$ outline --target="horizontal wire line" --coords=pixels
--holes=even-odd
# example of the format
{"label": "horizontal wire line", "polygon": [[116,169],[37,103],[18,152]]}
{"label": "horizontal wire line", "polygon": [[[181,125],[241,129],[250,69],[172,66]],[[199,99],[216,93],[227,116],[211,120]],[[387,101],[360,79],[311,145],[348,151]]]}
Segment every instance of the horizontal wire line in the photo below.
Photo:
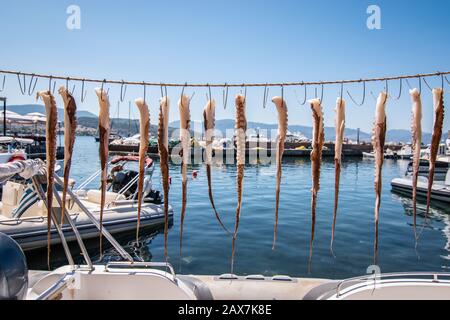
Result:
{"label": "horizontal wire line", "polygon": [[392,80],[407,79],[430,77],[449,75],[450,71],[420,74],[395,76],[347,80],[326,81],[298,82],[276,83],[247,83],[233,84],[223,83],[225,84],[218,83],[214,84],[206,83],[205,84],[201,83],[196,84],[194,83],[169,83],[141,82],[118,80],[99,79],[63,76],[58,76],[6,70],[0,70],[0,74],[12,74],[20,76],[33,76],[37,78],[43,78],[57,80],[62,80],[86,82],[90,83],[128,85],[161,87],[159,86],[168,87],[224,87],[222,88],[231,87],[259,87],[290,86],[300,86],[321,85],[344,84],[367,82],[375,82]]}

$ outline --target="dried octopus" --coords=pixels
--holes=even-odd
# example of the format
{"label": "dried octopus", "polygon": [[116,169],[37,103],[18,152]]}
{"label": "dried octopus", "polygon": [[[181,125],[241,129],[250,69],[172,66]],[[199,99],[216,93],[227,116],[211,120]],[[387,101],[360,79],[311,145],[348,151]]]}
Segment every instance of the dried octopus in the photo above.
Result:
{"label": "dried octopus", "polygon": [[288,111],[286,103],[282,97],[276,97],[271,100],[275,105],[277,109],[278,115],[278,131],[277,148],[276,159],[277,169],[276,192],[276,208],[275,221],[274,234],[273,249],[275,249],[277,237],[277,230],[279,218],[279,205],[281,184],[282,172],[282,160],[285,146],[285,142],[288,128]]}
{"label": "dried octopus", "polygon": [[382,181],[382,169],[384,161],[384,151],[387,125],[385,108],[387,100],[387,95],[385,92],[381,92],[378,98],[376,107],[375,120],[372,140],[375,156],[375,191],[376,195],[375,212],[375,231],[374,254],[374,264],[377,264],[378,254],[379,218],[379,214],[381,203]]}
{"label": "dried octopus", "polygon": [[48,268],[50,269],[51,239],[51,222],[53,203],[54,175],[56,160],[56,154],[57,142],[56,138],[57,124],[58,119],[56,102],[54,97],[50,91],[42,91],[37,93],[37,100],[39,97],[44,101],[46,112],[46,159],[47,169],[46,167],[47,175],[47,242],[48,246],[47,251],[47,258]]}
{"label": "dried octopus", "polygon": [[182,150],[181,151],[182,161],[181,165],[182,177],[182,199],[180,239],[180,256],[182,255],[183,235],[183,231],[185,216],[187,200],[187,164],[189,163],[190,159],[191,148],[190,143],[191,138],[190,133],[190,98],[186,95],[182,95],[178,103],[179,110],[180,114],[180,138]]}
{"label": "dried octopus", "polygon": [[210,202],[215,214],[216,219],[222,228],[228,233],[229,232],[223,223],[218,212],[217,212],[213,196],[212,187],[211,167],[212,163],[212,146],[214,138],[215,122],[215,100],[209,100],[206,105],[203,112],[204,127],[206,144],[205,148],[206,158],[206,169],[208,185],[208,193]]}
{"label": "dried octopus", "polygon": [[235,228],[233,236],[232,245],[231,270],[233,274],[234,261],[236,240],[238,232],[242,205],[243,189],[243,185],[245,165],[246,137],[247,126],[246,111],[246,98],[242,95],[237,95],[235,100],[236,108],[236,122],[235,120],[236,128],[236,148],[237,156],[236,154],[237,168],[237,192],[238,198],[237,202],[236,217]]}
{"label": "dried octopus", "polygon": [[335,194],[333,216],[332,235],[330,248],[333,254],[333,247],[335,236],[335,230],[336,224],[339,199],[340,181],[341,169],[342,151],[344,138],[345,126],[345,102],[342,98],[338,98],[337,100],[335,112],[335,129],[336,131],[335,146]]}
{"label": "dried octopus", "polygon": [[309,259],[311,264],[313,250],[313,245],[315,234],[316,211],[317,203],[318,193],[320,189],[320,174],[322,158],[322,154],[325,140],[324,133],[324,121],[322,108],[320,99],[314,99],[310,101],[313,117],[313,134],[311,158],[312,166],[312,186],[311,193],[312,191],[311,207],[312,227],[310,243],[310,254]]}
{"label": "dried octopus", "polygon": [[410,90],[410,94],[412,101],[412,138],[413,160],[412,193],[413,209],[414,231],[415,236],[417,240],[416,225],[417,227],[417,189],[419,173],[420,161],[420,157],[422,141],[422,127],[421,123],[422,119],[422,106],[420,92],[416,89],[412,89],[414,90]]}
{"label": "dried octopus", "polygon": [[63,190],[62,197],[61,220],[61,225],[65,224],[64,223],[64,219],[65,213],[67,192],[70,176],[70,172],[72,160],[73,151],[75,143],[77,124],[77,119],[76,115],[77,109],[76,103],[74,98],[71,94],[65,87],[61,87],[59,91],[64,103],[64,173]]}
{"label": "dried octopus", "polygon": [[440,143],[442,136],[444,116],[444,97],[442,88],[433,89],[434,111],[434,124],[431,145],[429,164],[428,190],[427,195],[427,205],[425,219],[426,221],[428,216],[430,208],[431,202],[431,193],[434,180],[436,162]]}
{"label": "dried octopus", "polygon": [[168,136],[169,114],[170,102],[168,97],[162,97],[160,103],[160,109],[158,123],[158,146],[160,158],[160,167],[163,185],[164,201],[164,210],[165,218],[164,237],[165,243],[164,248],[165,256],[166,260],[168,256],[168,237],[169,215],[169,161]]}
{"label": "dried octopus", "polygon": [[148,148],[150,137],[149,138],[150,123],[150,119],[148,107],[144,99],[140,98],[135,100],[135,103],[139,111],[140,117],[140,136],[139,159],[139,169],[138,192],[138,218],[136,234],[136,243],[140,242],[139,241],[139,236],[141,215],[142,205],[144,194],[145,163],[145,160]]}
{"label": "dried octopus", "polygon": [[110,107],[108,93],[102,89],[96,89],[95,91],[98,97],[99,103],[99,132],[100,144],[99,151],[101,167],[101,192],[100,215],[100,255],[102,255],[103,229],[103,217],[105,204],[106,190],[107,186],[108,168],[109,142],[110,128],[110,113],[109,115]]}

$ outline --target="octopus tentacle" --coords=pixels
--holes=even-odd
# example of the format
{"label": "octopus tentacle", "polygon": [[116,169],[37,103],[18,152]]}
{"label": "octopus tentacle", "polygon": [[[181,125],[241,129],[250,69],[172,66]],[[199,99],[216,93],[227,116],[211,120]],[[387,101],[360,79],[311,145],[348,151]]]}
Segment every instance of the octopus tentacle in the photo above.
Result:
{"label": "octopus tentacle", "polygon": [[382,181],[382,169],[384,161],[384,152],[386,133],[387,125],[385,108],[387,100],[387,95],[385,92],[381,92],[378,98],[377,102],[374,127],[373,132],[372,142],[375,154],[375,192],[376,196],[375,209],[375,230],[374,253],[374,264],[377,264],[378,256],[379,230],[379,214],[381,203]]}
{"label": "octopus tentacle", "polygon": [[215,100],[209,100],[206,105],[203,112],[204,127],[206,142],[206,169],[208,185],[208,191],[209,199],[215,215],[216,219],[220,225],[225,231],[228,235],[230,233],[223,223],[217,210],[215,204],[213,196],[212,187],[211,167],[212,161],[212,144],[214,139],[215,119]]}
{"label": "octopus tentacle", "polygon": [[430,153],[429,166],[428,188],[427,197],[427,206],[426,210],[425,221],[427,221],[430,209],[431,203],[431,195],[432,187],[434,182],[435,168],[440,143],[442,136],[444,116],[444,97],[442,88],[433,89],[434,111],[434,123]]}
{"label": "octopus tentacle", "polygon": [[191,137],[190,132],[190,99],[188,95],[183,95],[178,102],[178,104],[180,115],[180,138],[182,149],[182,161],[181,165],[182,169],[182,203],[181,216],[180,239],[180,256],[182,255],[183,239],[183,233],[184,223],[187,201],[187,165],[190,160],[191,147],[190,144]]}
{"label": "octopus tentacle", "polygon": [[139,111],[140,115],[140,136],[139,159],[139,169],[138,192],[138,218],[136,234],[136,243],[140,242],[139,241],[139,235],[141,215],[142,205],[144,193],[143,188],[144,188],[145,170],[145,158],[147,153],[150,137],[150,119],[148,106],[145,101],[141,98],[135,100],[135,103]]}
{"label": "octopus tentacle", "polygon": [[422,141],[422,127],[421,123],[422,119],[422,106],[420,93],[417,88],[410,91],[410,95],[412,100],[412,122],[411,126],[412,132],[413,165],[412,185],[413,191],[412,191],[414,230],[415,239],[417,240],[417,189],[419,172],[420,162],[420,156]]}
{"label": "octopus tentacle", "polygon": [[311,214],[312,220],[310,246],[309,265],[311,265],[313,250],[313,246],[315,235],[316,212],[318,193],[320,189],[320,174],[323,148],[325,140],[324,133],[324,121],[322,108],[320,99],[313,99],[309,101],[311,106],[313,117],[313,138],[312,145],[313,149],[311,153],[312,171],[312,185]]}
{"label": "octopus tentacle", "polygon": [[107,183],[108,167],[109,145],[109,138],[111,125],[110,124],[110,106],[108,93],[102,89],[96,89],[95,91],[97,95],[99,103],[99,132],[100,144],[99,151],[101,167],[101,192],[100,215],[100,257],[103,253],[102,251],[103,245],[103,216],[104,212],[106,191]]}
{"label": "octopus tentacle", "polygon": [[276,160],[277,166],[276,191],[276,205],[275,222],[274,231],[273,250],[275,249],[277,237],[277,232],[279,217],[279,205],[281,184],[282,172],[282,160],[284,151],[284,147],[288,128],[288,111],[286,103],[282,97],[277,97],[272,98],[272,101],[275,105],[277,109],[278,115],[278,136]]}
{"label": "octopus tentacle", "polygon": [[62,199],[61,224],[62,226],[64,223],[64,215],[66,204],[66,199],[68,186],[69,182],[73,151],[76,137],[77,121],[76,113],[77,109],[76,103],[74,97],[70,93],[64,86],[59,89],[59,93],[64,101],[64,167],[64,179]]}
{"label": "octopus tentacle", "polygon": [[164,211],[165,217],[164,238],[165,242],[164,249],[166,261],[168,256],[168,237],[169,215],[169,160],[168,137],[169,106],[169,97],[163,97],[160,102],[160,109],[158,123],[158,144],[160,159],[160,166],[163,185],[164,201]]}
{"label": "octopus tentacle", "polygon": [[236,220],[232,243],[231,271],[233,273],[234,262],[236,241],[237,237],[240,219],[242,204],[243,188],[243,184],[245,165],[246,134],[247,129],[246,108],[246,98],[242,95],[237,95],[236,99],[236,142],[237,154],[236,158],[237,164],[237,196],[238,194],[236,213]]}
{"label": "octopus tentacle", "polygon": [[332,235],[330,247],[331,252],[333,255],[333,249],[335,234],[335,230],[337,218],[338,205],[339,201],[340,179],[341,170],[342,152],[343,143],[344,139],[345,125],[345,102],[342,98],[338,98],[337,100],[335,112],[336,112],[335,119],[336,140],[335,141],[335,194],[333,216]]}
{"label": "octopus tentacle", "polygon": [[54,175],[56,160],[56,156],[57,142],[56,138],[57,124],[57,108],[55,99],[50,91],[42,91],[37,93],[37,98],[41,98],[44,102],[46,111],[46,147],[47,181],[47,253],[47,260],[49,271],[50,269],[51,241],[51,218],[53,206],[53,197]]}

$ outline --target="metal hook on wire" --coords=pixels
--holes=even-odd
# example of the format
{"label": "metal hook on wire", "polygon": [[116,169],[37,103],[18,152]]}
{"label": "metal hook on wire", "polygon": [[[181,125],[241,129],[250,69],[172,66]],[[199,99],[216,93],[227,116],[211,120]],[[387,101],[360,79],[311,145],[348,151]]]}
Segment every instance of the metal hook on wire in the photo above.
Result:
{"label": "metal hook on wire", "polygon": [[86,91],[84,90],[85,84],[85,79],[83,79],[82,82],[81,98],[81,102],[84,103],[87,93],[87,89]]}
{"label": "metal hook on wire", "polygon": [[443,79],[444,77],[446,81],[450,86],[450,81],[448,80],[446,76],[443,76]]}
{"label": "metal hook on wire", "polygon": [[[33,95],[33,94],[35,91],[38,80],[38,77],[35,76],[35,74],[32,74],[32,76],[30,80],[28,90],[28,94],[29,96]],[[34,82],[34,86],[33,84],[33,80],[35,80]]]}
{"label": "metal hook on wire", "polygon": [[393,100],[397,100],[396,101],[400,100],[401,96],[402,96],[403,86],[403,82],[402,80],[404,79],[400,79],[399,92],[398,96]]}
{"label": "metal hook on wire", "polygon": [[3,78],[2,89],[0,89],[0,92],[3,92],[5,88],[6,76],[5,74]]}
{"label": "metal hook on wire", "polygon": [[106,83],[106,79],[105,78],[102,82],[101,87],[101,91],[100,100],[103,101],[103,97],[104,85]]}
{"label": "metal hook on wire", "polygon": [[[418,79],[419,77],[419,95],[421,95],[422,91],[422,79],[419,75]],[[410,90],[412,90],[412,87],[408,79],[405,79],[407,83],[408,87],[409,85]]]}
{"label": "metal hook on wire", "polygon": [[[163,98],[164,96],[167,97],[167,86],[162,84],[162,82],[160,86],[161,92],[161,97]],[[164,90],[163,92],[163,88],[164,86]]]}
{"label": "metal hook on wire", "polygon": [[426,85],[429,89],[430,91],[434,90],[432,88],[428,83],[424,77],[423,80]]}
{"label": "metal hook on wire", "polygon": [[186,82],[182,89],[181,95],[180,97],[181,105],[183,102],[183,98],[185,90],[185,89],[187,86],[187,82]]}
{"label": "metal hook on wire", "polygon": [[20,92],[23,94],[21,95],[25,95],[26,91],[26,81],[25,74],[23,74],[23,87],[22,85],[20,77],[20,75],[18,72],[17,76],[19,84]]}
{"label": "metal hook on wire", "polygon": [[143,94],[144,104],[146,104],[146,84],[144,80],[143,82],[143,90],[144,90]]}
{"label": "metal hook on wire", "polygon": [[[320,104],[323,104],[324,87],[324,86],[323,82],[321,85],[321,93]],[[318,97],[317,90],[317,86],[315,89],[315,95],[317,99]]]}
{"label": "metal hook on wire", "polygon": [[362,106],[365,102],[366,98],[366,81],[363,81],[363,93],[362,102],[360,103],[356,102],[355,100],[348,90],[347,89],[347,94],[354,104],[358,106]]}
{"label": "metal hook on wire", "polygon": [[223,91],[223,104],[224,110],[226,110],[228,99],[229,89],[227,83],[225,83],[225,87]]}
{"label": "metal hook on wire", "polygon": [[244,83],[241,85],[241,95],[242,93],[242,87],[244,90],[244,99],[246,102],[247,92],[247,88]]}
{"label": "metal hook on wire", "polygon": [[123,79],[122,81],[120,95],[120,101],[123,102],[124,102],[127,90],[127,86],[124,81]]}
{"label": "metal hook on wire", "polygon": [[52,81],[53,77],[51,74],[49,78],[48,92],[51,92],[52,86]]}
{"label": "metal hook on wire", "polygon": [[266,109],[268,96],[269,94],[269,89],[267,85],[267,83],[264,89],[263,107],[263,109]]}
{"label": "metal hook on wire", "polygon": [[304,106],[306,104],[307,98],[307,85],[302,82],[302,86],[304,86],[304,99],[302,103],[300,103],[300,102],[297,98],[297,103],[298,101],[299,105]]}
{"label": "metal hook on wire", "polygon": [[66,79],[66,90],[68,90],[69,94],[72,95],[73,95],[74,92],[76,87],[76,84],[74,84],[72,91],[69,91],[69,85],[70,77],[69,77],[67,78]]}
{"label": "metal hook on wire", "polygon": [[212,101],[212,96],[211,87],[208,83],[209,98],[209,101]]}

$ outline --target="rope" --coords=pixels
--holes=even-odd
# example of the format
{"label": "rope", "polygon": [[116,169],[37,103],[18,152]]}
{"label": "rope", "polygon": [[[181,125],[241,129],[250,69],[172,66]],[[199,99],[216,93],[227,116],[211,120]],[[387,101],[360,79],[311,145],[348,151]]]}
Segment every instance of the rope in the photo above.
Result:
{"label": "rope", "polygon": [[221,87],[225,88],[234,87],[250,87],[299,86],[321,85],[344,84],[367,82],[374,82],[394,80],[419,78],[441,76],[449,75],[450,71],[420,74],[410,75],[405,75],[386,77],[381,77],[361,79],[328,81],[298,82],[276,83],[247,83],[233,84],[223,83],[225,84],[218,83],[214,84],[202,83],[166,83],[144,82],[100,79],[60,76],[42,74],[28,73],[18,71],[0,70],[0,74],[11,74],[19,76],[32,76],[36,78],[42,78],[58,80],[78,81],[83,82],[106,84],[110,84],[143,86],[164,87]]}

